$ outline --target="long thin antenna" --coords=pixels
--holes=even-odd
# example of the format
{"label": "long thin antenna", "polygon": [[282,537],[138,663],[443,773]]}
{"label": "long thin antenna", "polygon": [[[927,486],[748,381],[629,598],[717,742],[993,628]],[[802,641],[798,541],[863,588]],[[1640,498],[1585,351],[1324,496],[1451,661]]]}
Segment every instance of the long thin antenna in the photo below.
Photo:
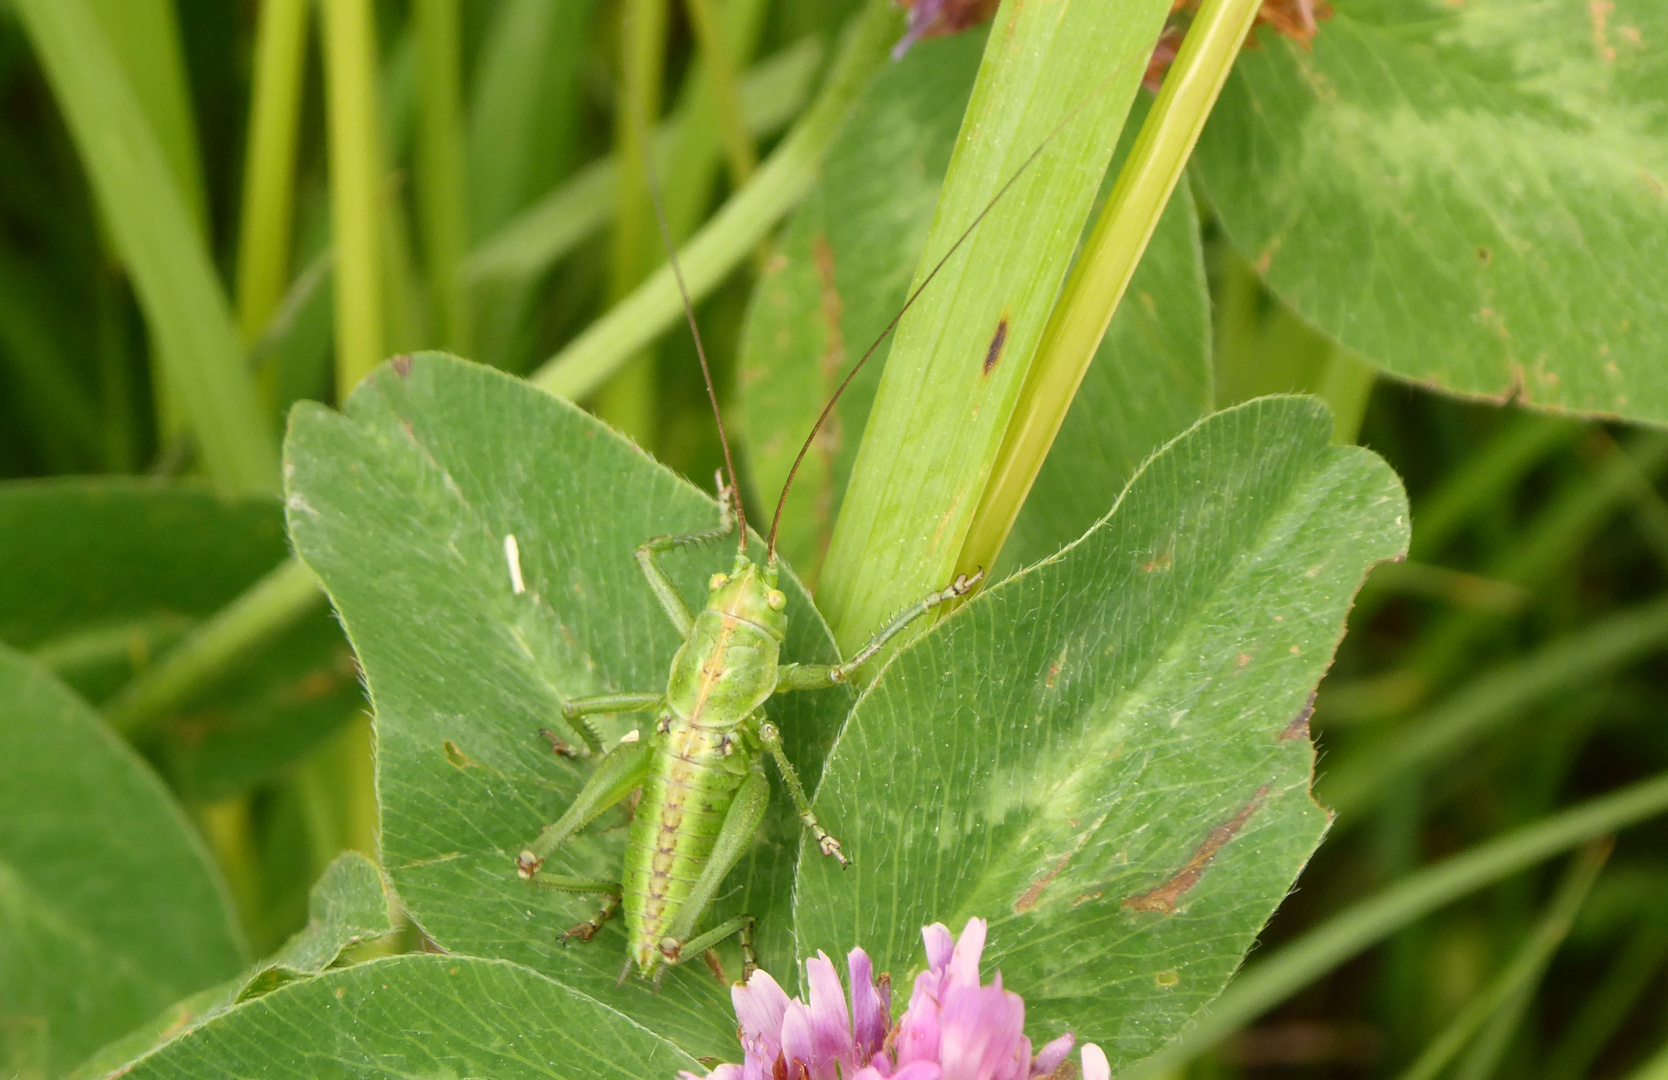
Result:
{"label": "long thin antenna", "polygon": [[645,173],[660,233],[682,300],[683,308],[693,339],[721,444],[729,483],[730,498],[737,518],[739,549],[745,554],[748,541],[748,528],[731,451],[697,320],[683,275],[664,206],[654,159],[654,141],[642,127],[641,117],[634,115],[633,120],[638,124],[644,152]]}
{"label": "long thin antenna", "polygon": [[922,293],[984,219],[1062,130],[1097,96],[1098,92],[1078,105],[1038,144],[960,235],[908,297],[904,304],[845,376],[828,401],[797,455],[782,489],[773,517],[767,544],[769,558],[774,559],[779,524],[790,488],[817,435],[828,419],[840,398],[854,378],[898,325]]}

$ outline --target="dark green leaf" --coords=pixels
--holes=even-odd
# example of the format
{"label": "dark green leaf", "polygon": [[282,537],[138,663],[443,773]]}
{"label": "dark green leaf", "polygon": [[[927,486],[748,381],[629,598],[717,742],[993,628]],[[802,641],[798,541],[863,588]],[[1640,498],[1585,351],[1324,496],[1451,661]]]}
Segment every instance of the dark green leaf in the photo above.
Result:
{"label": "dark green leaf", "polygon": [[106,1075],[235,1006],[295,981],[317,975],[336,962],[347,947],[392,932],[394,928],[379,871],[369,859],[355,852],[345,852],[332,863],[311,891],[308,923],[275,956],[232,980],[177,1002],[125,1036],[103,1047],[77,1069],[70,1080],[93,1080]]}
{"label": "dark green leaf", "polygon": [[[559,721],[562,700],[603,691],[653,691],[663,688],[677,639],[634,563],[636,545],[656,535],[710,528],[718,518],[715,504],[574,406],[500,373],[432,353],[380,368],[350,399],[347,416],[304,405],[294,414],[286,447],[291,528],[297,550],[329,590],[364,667],[376,711],[384,865],[413,919],[445,949],[523,962],[610,1004],[701,1055],[736,1052],[726,988],[698,963],[673,973],[657,997],[641,979],[614,985],[626,957],[618,919],[593,943],[563,948],[560,932],[594,913],[598,899],[537,888],[516,878],[514,856],[565,808],[592,766],[554,757],[541,728],[578,743]],[[714,913],[749,911],[760,918],[760,952],[778,967],[792,962],[790,892],[799,826],[779,792],[763,839]],[[844,690],[789,695],[769,707],[803,773],[814,778],[849,700]],[[625,818],[615,810],[551,859],[548,872],[618,880]],[[831,660],[834,646],[802,589],[785,574],[792,628],[784,652],[793,659]],[[706,576],[729,565],[730,550],[721,544],[666,560],[686,596],[700,596]],[[505,549],[514,535],[526,592],[515,593]],[[602,725],[612,740],[645,721],[628,715]]]}
{"label": "dark green leaf", "polygon": [[1194,157],[1228,235],[1282,298],[1312,323],[1387,371],[1448,390],[1492,396],[1515,395],[1540,405],[1668,421],[1668,300],[1657,239],[1668,229],[1668,73],[1654,51],[1668,35],[1668,7],[1655,0],[1608,0],[1590,5],[1543,0],[1351,0],[1321,25],[1311,51],[1265,33],[1262,48],[1242,54]]}
{"label": "dark green leaf", "polygon": [[32,1020],[44,1022],[50,1074],[61,1073],[94,1049],[192,992],[226,978],[243,964],[242,946],[227,896],[199,839],[155,776],[88,706],[37,664],[0,645],[0,737],[6,745],[7,777],[0,790],[0,940],[0,1036],[5,1041]]}
{"label": "dark green leaf", "polygon": [[129,1080],[178,1080],[235,1076],[279,1078],[416,1077],[570,1078],[574,1080],[671,1080],[680,1069],[698,1070],[692,1058],[617,1012],[555,982],[513,964],[462,957],[404,956],[366,963],[292,985],[235,1008],[179,1038],[132,1067]]}
{"label": "dark green leaf", "polygon": [[[94,703],[103,703],[195,623],[221,609],[286,556],[281,507],[274,498],[222,498],[199,484],[124,480],[75,480],[0,484],[0,620],[0,640],[30,651]],[[179,789],[209,799],[242,790],[298,759],[363,705],[351,656],[334,621],[323,607],[302,619],[170,721],[154,751]]]}
{"label": "dark green leaf", "polygon": [[825,824],[849,846],[854,866],[843,874],[807,852],[801,861],[797,922],[805,950],[865,947],[899,987],[922,965],[919,926],[941,920],[958,930],[970,915],[990,919],[989,965],[1026,998],[1029,1034],[1037,1041],[1070,1029],[1104,1047],[1116,1068],[1156,1049],[1221,988],[1317,844],[1329,817],[1308,795],[1313,763],[1305,703],[1332,658],[1352,596],[1369,565],[1405,550],[1409,518],[1400,484],[1383,463],[1362,449],[1329,447],[1330,417],[1313,399],[1268,397],[1204,419],[1145,465],[1107,518],[1058,556],[991,588],[900,653],[859,701],[833,752],[816,802]]}

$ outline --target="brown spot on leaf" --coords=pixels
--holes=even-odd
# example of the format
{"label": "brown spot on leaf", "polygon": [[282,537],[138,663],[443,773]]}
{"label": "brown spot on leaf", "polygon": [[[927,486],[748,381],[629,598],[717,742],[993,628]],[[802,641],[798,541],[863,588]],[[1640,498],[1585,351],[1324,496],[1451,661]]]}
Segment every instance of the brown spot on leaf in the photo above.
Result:
{"label": "brown spot on leaf", "polygon": [[408,354],[401,354],[393,357],[391,361],[391,366],[395,374],[403,379],[409,376],[413,358]]}
{"label": "brown spot on leaf", "polygon": [[1064,870],[1079,849],[1075,848],[1059,860],[1041,877],[1034,881],[1013,905],[1013,911],[1017,914],[1023,914],[1035,907],[1043,892]]}
{"label": "brown spot on leaf", "polygon": [[443,741],[443,749],[446,757],[451,764],[460,769],[464,769],[475,766],[475,762],[463,752],[451,739]]}
{"label": "brown spot on leaf", "polygon": [[1615,10],[1614,0],[1589,0],[1588,11],[1592,25],[1594,46],[1602,62],[1609,63],[1616,59],[1616,49],[1609,43],[1607,29],[1608,18]]}
{"label": "brown spot on leaf", "polygon": [[1008,332],[1009,322],[1005,314],[1001,319],[989,345],[982,367],[983,374],[988,376],[999,362]]}
{"label": "brown spot on leaf", "polygon": [[1171,568],[1173,563],[1171,553],[1165,552],[1146,563],[1142,568],[1144,572],[1154,572],[1167,571]]}
{"label": "brown spot on leaf", "polygon": [[1312,691],[1307,702],[1297,715],[1281,732],[1277,737],[1279,742],[1286,742],[1300,738],[1307,739],[1310,735],[1310,720],[1315,709],[1316,694]]}
{"label": "brown spot on leaf", "polygon": [[1178,901],[1197,884],[1217,854],[1243,827],[1260,806],[1270,789],[1266,784],[1257,790],[1252,799],[1230,820],[1212,829],[1180,871],[1163,884],[1147,892],[1128,897],[1122,902],[1125,909],[1137,911],[1157,911],[1167,914],[1175,913]]}
{"label": "brown spot on leaf", "polygon": [[1489,265],[1492,261],[1492,251],[1488,247],[1479,245],[1475,250],[1477,259],[1484,265]]}

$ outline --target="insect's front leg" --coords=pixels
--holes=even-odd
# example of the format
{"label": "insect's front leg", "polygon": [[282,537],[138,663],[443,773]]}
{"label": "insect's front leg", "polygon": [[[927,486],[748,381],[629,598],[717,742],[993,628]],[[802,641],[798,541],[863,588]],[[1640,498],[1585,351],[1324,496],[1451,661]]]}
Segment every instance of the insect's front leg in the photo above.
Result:
{"label": "insect's front leg", "polygon": [[772,723],[766,722],[759,727],[759,741],[773,757],[803,825],[812,835],[822,853],[835,859],[844,867],[850,865],[850,861],[842,852],[840,842],[824,829],[816,817],[795,768],[785,753],[779,729]]}
{"label": "insect's front leg", "polygon": [[967,595],[984,575],[982,569],[971,575],[958,575],[949,587],[931,593],[890,620],[849,661],[836,665],[789,664],[779,668],[777,692],[823,688],[832,684],[845,682],[866,662],[911,623],[946,601]]}
{"label": "insect's front leg", "polygon": [[601,742],[595,730],[584,718],[593,715],[653,711],[664,705],[664,696],[660,694],[644,693],[622,693],[572,699],[562,705],[563,716],[573,730],[579,733],[593,754],[601,753]]}
{"label": "insect's front leg", "polygon": [[693,629],[693,617],[686,603],[658,561],[659,554],[681,547],[697,545],[726,537],[737,527],[732,503],[733,493],[720,474],[718,496],[720,507],[720,523],[717,528],[691,533],[656,537],[639,546],[635,554],[641,570],[679,636],[686,639]]}

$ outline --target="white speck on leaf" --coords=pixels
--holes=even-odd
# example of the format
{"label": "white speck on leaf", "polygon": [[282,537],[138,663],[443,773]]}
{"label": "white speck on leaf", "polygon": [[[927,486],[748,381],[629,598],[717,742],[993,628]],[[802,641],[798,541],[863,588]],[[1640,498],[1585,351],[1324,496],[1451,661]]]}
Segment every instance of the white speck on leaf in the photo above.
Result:
{"label": "white speck on leaf", "polygon": [[518,544],[514,533],[505,535],[504,544],[504,549],[512,587],[514,594],[520,595],[526,591],[520,560]]}

